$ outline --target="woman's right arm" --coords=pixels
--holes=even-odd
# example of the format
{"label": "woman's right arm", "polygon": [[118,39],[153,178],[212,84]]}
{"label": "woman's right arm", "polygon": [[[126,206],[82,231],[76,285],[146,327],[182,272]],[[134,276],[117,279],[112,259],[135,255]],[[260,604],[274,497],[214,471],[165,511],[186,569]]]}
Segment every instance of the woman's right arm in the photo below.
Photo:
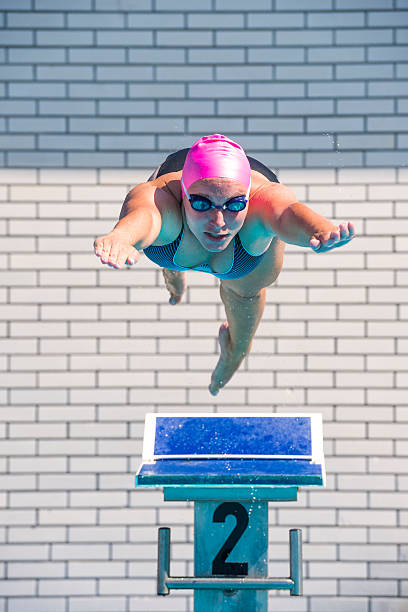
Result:
{"label": "woman's right arm", "polygon": [[139,259],[139,251],[154,243],[162,232],[163,219],[161,211],[168,205],[172,208],[172,202],[168,202],[170,195],[150,182],[138,185],[129,192],[123,204],[118,222],[109,234],[97,238],[94,243],[95,254],[100,258],[101,262],[117,268],[121,267],[126,263],[131,265]]}

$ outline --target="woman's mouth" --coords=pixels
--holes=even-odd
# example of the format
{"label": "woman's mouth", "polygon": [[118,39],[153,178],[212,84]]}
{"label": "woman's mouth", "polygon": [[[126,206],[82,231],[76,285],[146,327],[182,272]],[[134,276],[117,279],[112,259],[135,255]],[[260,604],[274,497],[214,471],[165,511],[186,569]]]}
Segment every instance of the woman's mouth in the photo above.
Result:
{"label": "woman's mouth", "polygon": [[210,238],[212,240],[219,242],[226,238],[228,234],[216,234],[209,232],[204,232],[206,236]]}

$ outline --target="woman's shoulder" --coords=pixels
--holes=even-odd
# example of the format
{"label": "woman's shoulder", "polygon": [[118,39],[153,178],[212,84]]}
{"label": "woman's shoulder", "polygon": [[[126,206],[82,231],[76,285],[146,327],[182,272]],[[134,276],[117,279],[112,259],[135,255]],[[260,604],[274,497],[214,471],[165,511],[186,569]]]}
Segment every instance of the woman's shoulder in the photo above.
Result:
{"label": "woman's shoulder", "polygon": [[181,191],[180,182],[181,172],[172,172],[160,176],[148,182],[154,189],[154,202],[161,215],[162,221],[162,227],[159,235],[154,244],[158,246],[170,243],[176,239],[180,232],[182,227],[181,205]]}
{"label": "woman's shoulder", "polygon": [[[297,198],[293,191],[285,185],[279,182],[273,182],[268,180],[257,172],[253,172],[251,175],[251,183],[250,202],[252,206],[263,206],[267,205],[271,206],[276,205],[281,205],[285,203],[289,205],[297,201]],[[253,176],[254,174],[259,176]]]}

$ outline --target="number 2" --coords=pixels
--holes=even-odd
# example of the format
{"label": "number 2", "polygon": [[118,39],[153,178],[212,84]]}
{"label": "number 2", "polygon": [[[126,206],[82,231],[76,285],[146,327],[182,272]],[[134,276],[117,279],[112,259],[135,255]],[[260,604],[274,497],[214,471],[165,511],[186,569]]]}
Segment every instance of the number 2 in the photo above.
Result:
{"label": "number 2", "polygon": [[226,516],[233,515],[236,519],[236,525],[231,533],[215,557],[212,564],[212,575],[231,575],[235,576],[239,575],[248,576],[248,563],[226,562],[227,557],[228,557],[248,526],[249,521],[248,512],[240,503],[234,502],[224,502],[217,507],[213,516],[213,522],[218,523],[225,522]]}

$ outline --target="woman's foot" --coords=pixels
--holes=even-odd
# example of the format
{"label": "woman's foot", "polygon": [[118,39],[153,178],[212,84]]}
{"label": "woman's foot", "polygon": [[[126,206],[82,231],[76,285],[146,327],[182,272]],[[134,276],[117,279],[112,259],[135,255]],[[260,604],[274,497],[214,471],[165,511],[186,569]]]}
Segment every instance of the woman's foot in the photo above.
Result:
{"label": "woman's foot", "polygon": [[166,268],[163,268],[162,271],[166,287],[170,294],[169,303],[173,305],[177,304],[181,301],[182,297],[185,292],[186,288],[186,272],[177,270],[170,270]]}
{"label": "woman's foot", "polygon": [[220,325],[219,333],[220,357],[212,375],[209,390],[212,395],[217,395],[220,389],[226,385],[240,365],[248,351],[236,351],[232,346],[227,320]]}

